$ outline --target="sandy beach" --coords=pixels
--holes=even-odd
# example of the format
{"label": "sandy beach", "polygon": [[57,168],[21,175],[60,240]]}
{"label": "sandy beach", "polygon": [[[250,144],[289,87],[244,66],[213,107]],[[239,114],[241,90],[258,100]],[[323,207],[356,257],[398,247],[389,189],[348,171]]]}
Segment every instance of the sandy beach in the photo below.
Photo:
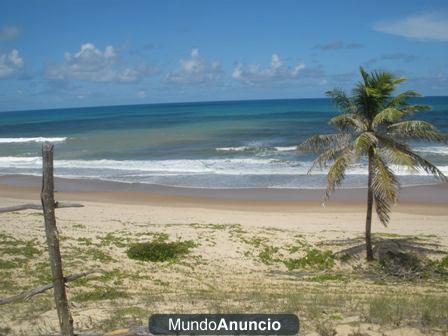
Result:
{"label": "sandy beach", "polygon": [[448,336],[448,61],[448,3],[441,1],[332,1],[159,1],[24,1],[0,0],[0,336],[90,336],[219,335],[374,336]]}
{"label": "sandy beach", "polygon": [[[170,224],[207,223],[225,224],[238,223],[245,226],[270,227],[307,232],[315,232],[341,230],[351,232],[363,232],[363,225],[365,214],[365,189],[341,189],[336,191],[332,200],[322,205],[323,190],[274,190],[270,189],[226,190],[215,190],[161,187],[99,181],[56,179],[56,198],[60,201],[77,201],[87,204],[80,212],[90,218],[98,217],[92,207],[102,207],[101,214],[109,213],[109,219],[131,220],[147,218],[151,222]],[[392,224],[386,228],[378,222],[374,222],[375,232],[387,232],[393,234],[417,235],[421,232],[436,234],[442,239],[448,239],[448,226],[442,224],[447,222],[448,183],[426,186],[406,187],[401,190],[400,200],[393,210]],[[40,198],[39,177],[0,177],[0,182],[10,182],[0,185],[2,207],[25,202],[38,202]],[[64,209],[72,214],[76,214],[76,209]]]}
{"label": "sandy beach", "polygon": [[[446,330],[447,283],[439,280],[423,279],[413,281],[387,280],[365,267],[363,248],[347,263],[336,260],[329,269],[318,267],[290,270],[284,260],[292,260],[311,250],[338,252],[348,247],[362,244],[365,216],[362,189],[337,192],[335,200],[323,207],[319,201],[322,191],[244,191],[237,197],[230,198],[236,191],[212,192],[216,197],[207,197],[207,191],[176,190],[133,185],[125,189],[122,184],[57,179],[57,200],[81,202],[85,207],[56,210],[66,275],[99,267],[107,273],[68,285],[76,328],[82,330],[106,330],[143,323],[148,315],[155,312],[223,312],[254,311],[273,312],[294,311],[302,318],[304,335],[312,335],[323,328],[333,328],[340,335],[351,335],[358,331],[365,335],[443,335]],[[376,241],[391,239],[411,243],[428,249],[427,257],[438,260],[446,254],[448,243],[448,209],[444,202],[434,202],[434,197],[447,198],[447,185],[407,187],[402,190],[403,199],[393,209],[391,224],[386,228],[374,217],[373,231]],[[18,247],[22,245],[25,250],[5,257],[15,263],[14,267],[2,269],[2,297],[12,295],[46,281],[37,271],[48,268],[42,219],[40,211],[29,210],[3,214],[0,218],[3,247],[12,242]],[[12,306],[1,306],[1,324],[18,335],[32,335],[57,329],[57,317],[52,305],[50,292],[32,298],[31,303],[18,302]],[[190,240],[196,244],[188,256],[175,263],[149,263],[129,259],[126,254],[127,246],[133,242],[150,240],[162,236],[169,241]],[[34,177],[2,177],[0,206],[39,202],[39,179]],[[423,321],[425,314],[430,314],[429,321]]]}

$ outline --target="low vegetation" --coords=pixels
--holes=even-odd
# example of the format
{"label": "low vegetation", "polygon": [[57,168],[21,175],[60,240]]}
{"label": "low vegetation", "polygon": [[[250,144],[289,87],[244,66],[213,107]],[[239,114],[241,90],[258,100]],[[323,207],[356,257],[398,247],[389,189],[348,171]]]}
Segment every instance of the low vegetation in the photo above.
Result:
{"label": "low vegetation", "polygon": [[88,291],[84,291],[77,294],[73,297],[73,301],[78,302],[95,301],[110,300],[114,300],[122,298],[128,298],[129,296],[125,291],[121,291],[113,287],[97,287]]}
{"label": "low vegetation", "polygon": [[[350,329],[351,336],[370,335],[364,325],[374,326],[387,336],[386,330],[403,327],[416,328],[429,335],[448,330],[448,287],[446,247],[437,245],[437,237],[375,237],[374,241],[399,241],[402,247],[434,249],[420,264],[424,266],[417,277],[399,277],[388,273],[379,261],[367,266],[363,259],[363,246],[357,249],[358,239],[339,241],[313,240],[308,236],[277,229],[244,228],[237,224],[226,225],[202,224],[153,224],[130,229],[85,235],[86,228],[78,225],[73,234],[65,237],[61,244],[66,275],[100,267],[104,272],[71,282],[67,288],[74,318],[79,324],[81,330],[107,331],[132,325],[143,325],[150,314],[163,311],[209,313],[233,313],[243,311],[254,311],[263,313],[284,312],[299,313],[304,333],[315,332],[319,335],[341,335],[339,325]],[[5,297],[51,281],[49,267],[43,237],[16,238],[3,233],[0,237],[0,296]],[[0,307],[0,322],[3,334],[14,336],[45,334],[57,325],[52,295],[50,291],[34,297],[31,302],[22,302]],[[30,329],[23,332],[17,329],[17,325],[25,325]]]}
{"label": "low vegetation", "polygon": [[306,268],[331,269],[335,264],[334,259],[334,254],[330,251],[322,251],[314,248],[309,250],[308,250],[304,256],[300,258],[294,259],[289,259],[284,261],[284,263],[289,270],[299,269]]}
{"label": "low vegetation", "polygon": [[131,245],[127,251],[127,254],[129,258],[142,261],[160,262],[171,261],[176,261],[182,256],[188,253],[195,245],[193,241],[182,241],[168,242],[157,239],[149,242],[135,243]]}

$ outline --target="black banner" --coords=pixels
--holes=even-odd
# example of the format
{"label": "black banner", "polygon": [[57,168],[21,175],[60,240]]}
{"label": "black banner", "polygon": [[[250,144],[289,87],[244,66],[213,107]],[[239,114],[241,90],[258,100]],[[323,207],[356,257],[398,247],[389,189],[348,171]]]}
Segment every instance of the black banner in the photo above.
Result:
{"label": "black banner", "polygon": [[149,331],[156,335],[298,335],[300,324],[298,317],[293,314],[155,314],[150,317],[149,322]]}

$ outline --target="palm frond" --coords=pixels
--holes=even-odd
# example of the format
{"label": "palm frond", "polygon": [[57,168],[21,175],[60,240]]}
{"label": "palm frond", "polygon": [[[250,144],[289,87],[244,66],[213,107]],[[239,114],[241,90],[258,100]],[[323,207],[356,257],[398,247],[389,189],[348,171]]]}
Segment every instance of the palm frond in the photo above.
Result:
{"label": "palm frond", "polygon": [[354,151],[357,157],[367,154],[370,148],[374,147],[378,144],[378,140],[373,132],[362,132],[354,141],[354,146],[353,144]]}
{"label": "palm frond", "polygon": [[345,176],[345,171],[352,161],[352,157],[353,153],[349,150],[347,150],[336,159],[330,168],[327,175],[327,187],[324,199],[324,203],[329,199],[336,186],[339,186],[342,182]]}
{"label": "palm frond", "polygon": [[394,77],[392,80],[392,81],[394,85],[395,86],[401,83],[406,81],[408,79],[405,77]]}
{"label": "palm frond", "polygon": [[389,107],[376,114],[371,125],[375,128],[385,123],[391,123],[399,121],[405,114],[405,111],[397,108]]}
{"label": "palm frond", "polygon": [[378,151],[374,151],[373,162],[372,188],[375,204],[377,214],[382,224],[387,226],[390,218],[389,215],[391,209],[391,205],[396,202],[399,185],[398,181],[391,170],[380,156]]}
{"label": "palm frond", "polygon": [[393,123],[399,122],[403,117],[411,115],[416,112],[431,109],[425,105],[408,105],[410,106],[394,107],[388,107],[383,110],[377,114],[375,116],[372,123],[372,127],[376,128],[382,125],[387,125]]}
{"label": "palm frond", "polygon": [[[420,169],[431,175],[432,175],[444,182],[448,182],[448,178],[443,174],[443,172],[430,162],[412,151],[412,149],[407,145],[399,142],[387,136],[377,135],[383,150],[388,152],[390,156],[389,159],[395,155],[395,160],[399,160],[400,158],[404,158],[403,163],[408,162],[407,167],[417,170]],[[411,159],[411,164],[408,163]],[[407,155],[408,159],[405,159]],[[396,154],[400,152],[400,154]]]}
{"label": "palm frond", "polygon": [[388,126],[388,129],[392,135],[397,136],[404,139],[415,139],[419,140],[430,141],[443,142],[448,140],[448,137],[439,132],[435,126],[428,122],[424,121],[416,120],[410,121],[404,121],[392,124],[393,125]]}
{"label": "palm frond", "polygon": [[351,139],[351,135],[343,133],[335,133],[337,134],[319,135],[315,135],[310,137],[306,140],[297,146],[298,150],[305,152],[309,152],[320,153],[329,149],[333,147],[343,147],[349,144]]}
{"label": "palm frond", "polygon": [[341,111],[345,113],[355,113],[356,111],[356,107],[355,105],[342,89],[336,88],[334,89],[326,92],[326,95],[332,99],[334,103],[339,109]]}
{"label": "palm frond", "polygon": [[427,111],[431,110],[431,106],[427,105],[416,104],[414,105],[408,105],[402,109],[407,111],[407,115],[410,115],[414,113],[423,111]]}
{"label": "palm frond", "polygon": [[330,119],[329,124],[334,126],[342,131],[351,131],[358,132],[365,131],[368,127],[368,125],[364,118],[357,114],[342,114],[337,116]]}
{"label": "palm frond", "polygon": [[405,77],[395,77],[392,73],[385,71],[374,71],[373,74],[373,81],[376,87],[385,89],[389,90],[394,88],[397,85],[407,80]]}
{"label": "palm frond", "polygon": [[380,154],[389,162],[392,164],[404,166],[411,170],[415,172],[417,172],[417,168],[414,163],[414,159],[410,156],[404,152],[400,150],[395,147],[383,147],[379,149]]}
{"label": "palm frond", "polygon": [[370,99],[381,100],[383,96],[381,91],[378,88],[374,87],[367,86],[365,89],[366,92]]}
{"label": "palm frond", "polygon": [[383,71],[375,71],[370,74],[369,87],[370,87],[375,89],[375,93],[383,98],[389,97],[392,93],[397,85],[407,79],[403,77],[396,77],[389,72]]}
{"label": "palm frond", "polygon": [[409,90],[398,94],[393,98],[390,101],[387,106],[388,107],[394,107],[398,106],[405,105],[408,98],[417,97],[421,96],[421,94],[417,92],[412,90]]}
{"label": "palm frond", "polygon": [[309,174],[317,167],[321,168],[326,168],[329,162],[334,161],[348,148],[344,146],[345,147],[340,147],[330,148],[322,153],[314,160],[312,165],[310,169],[308,170],[307,174]]}
{"label": "palm frond", "polygon": [[366,84],[367,86],[370,77],[368,72],[361,66],[360,68],[360,72],[363,79],[365,85]]}
{"label": "palm frond", "polygon": [[412,151],[406,152],[402,150],[402,151],[410,156],[414,161],[414,163],[417,168],[421,168],[423,170],[427,173],[434,176],[440,180],[444,182],[448,182],[448,178],[445,176],[443,172],[430,162]]}

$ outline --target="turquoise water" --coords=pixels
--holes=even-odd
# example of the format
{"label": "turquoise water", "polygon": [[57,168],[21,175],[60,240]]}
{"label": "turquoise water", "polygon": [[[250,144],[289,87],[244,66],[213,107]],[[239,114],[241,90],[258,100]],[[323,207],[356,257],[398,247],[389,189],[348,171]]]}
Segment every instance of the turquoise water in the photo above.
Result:
{"label": "turquoise water", "polygon": [[[295,146],[312,134],[332,132],[326,121],[338,113],[328,99],[300,99],[294,100],[219,102],[124,106],[11,112],[0,113],[0,174],[40,174],[40,147],[42,141],[49,140],[55,143],[55,169],[58,176],[156,184],[175,186],[218,188],[269,187],[274,188],[312,188],[325,186],[325,171],[317,171],[311,175],[306,175],[314,156],[297,151]],[[433,111],[421,113],[418,117],[433,123],[443,131],[448,133],[448,97],[429,97],[418,99],[419,103],[433,105]],[[419,153],[437,164],[444,172],[448,173],[448,148],[447,144],[414,143]],[[435,182],[430,177],[404,170],[400,167],[394,167],[403,184],[421,184]],[[348,172],[347,186],[362,186],[365,182],[365,164],[362,162]]]}

